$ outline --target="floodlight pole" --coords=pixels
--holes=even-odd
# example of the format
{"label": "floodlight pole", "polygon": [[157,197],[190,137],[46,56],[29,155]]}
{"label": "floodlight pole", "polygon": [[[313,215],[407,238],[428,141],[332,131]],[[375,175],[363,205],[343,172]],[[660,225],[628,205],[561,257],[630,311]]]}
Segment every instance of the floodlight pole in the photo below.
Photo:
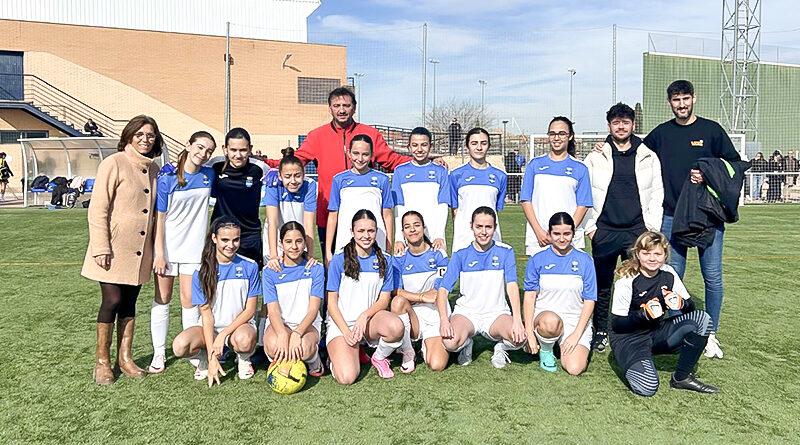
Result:
{"label": "floodlight pole", "polygon": [[353,73],[356,80],[357,105],[356,107],[357,113],[357,122],[361,122],[360,116],[361,106],[361,99],[360,95],[361,89],[361,80],[365,75],[366,73],[358,72]]}
{"label": "floodlight pole", "polygon": [[567,70],[570,74],[570,78],[569,101],[569,118],[571,122],[573,119],[573,78],[577,71],[573,68],[571,68]]}
{"label": "floodlight pole", "polygon": [[230,64],[230,22],[226,22],[226,48],[225,61],[226,65],[225,80],[225,102],[224,125],[224,133],[227,134],[230,129]]}
{"label": "floodlight pole", "polygon": [[434,126],[436,123],[436,68],[440,61],[434,58],[428,60],[433,66],[433,111],[432,113],[434,121]]}
{"label": "floodlight pole", "polygon": [[617,39],[617,26],[615,23],[613,26],[612,51],[612,105],[617,103]]}
{"label": "floodlight pole", "polygon": [[428,27],[427,23],[423,23],[422,61],[422,126],[425,127],[426,125],[426,103],[427,81],[427,27]]}
{"label": "floodlight pole", "polygon": [[482,80],[478,80],[478,82],[481,86],[481,91],[480,114],[479,125],[484,125],[484,92],[487,81],[480,79]]}

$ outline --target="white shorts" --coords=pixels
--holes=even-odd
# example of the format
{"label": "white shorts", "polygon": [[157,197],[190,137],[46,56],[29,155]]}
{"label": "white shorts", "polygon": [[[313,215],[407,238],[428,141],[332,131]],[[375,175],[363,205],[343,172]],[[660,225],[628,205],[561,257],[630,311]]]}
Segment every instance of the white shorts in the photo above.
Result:
{"label": "white shorts", "polygon": [[511,310],[506,309],[481,313],[477,313],[466,310],[458,305],[456,305],[452,315],[461,315],[468,319],[472,324],[475,330],[474,335],[481,335],[490,340],[496,342],[503,340],[500,338],[495,338],[490,335],[490,328],[500,315],[511,315]]}
{"label": "white shorts", "polygon": [[[559,346],[563,343],[568,336],[572,334],[575,330],[579,321],[579,316],[566,316],[561,314],[556,311],[548,310],[541,310],[543,311],[536,310],[533,319],[535,320],[540,313],[547,311],[553,312],[561,318],[563,327],[562,334],[559,338]],[[580,345],[584,346],[591,351],[591,344],[593,337],[593,328],[592,319],[590,318],[578,343]]]}
{"label": "white shorts", "polygon": [[[329,316],[326,320],[327,333],[326,334],[326,345],[330,344],[332,340],[343,335],[339,328],[333,320]],[[378,339],[371,341],[367,338],[365,333],[362,339],[362,343],[372,348],[377,347]],[[355,323],[348,323],[348,328],[352,329]]]}
{"label": "white shorts", "polygon": [[[435,337],[440,337],[440,318],[438,310],[435,304],[427,303],[412,304],[413,311],[417,317],[419,324],[418,334],[416,338],[412,338],[413,341],[424,340]],[[448,317],[452,312],[449,303],[447,305],[447,311]]]}
{"label": "white shorts", "polygon": [[[257,334],[257,325],[255,319],[252,319],[243,325],[248,325],[252,327],[255,331]],[[225,345],[229,347],[233,351],[233,347],[230,343],[230,335],[228,335],[225,339]],[[215,336],[219,334],[224,328],[217,329],[215,326],[214,331]],[[202,325],[199,326],[202,328]]]}
{"label": "white shorts", "polygon": [[177,263],[171,262],[167,263],[167,267],[165,275],[174,277],[179,275],[187,275],[191,276],[196,271],[198,271],[200,267],[200,263]]}
{"label": "white shorts", "polygon": [[[321,328],[322,320],[320,315],[318,314],[315,320],[313,321],[311,326],[316,329],[318,334],[322,333],[321,332]],[[300,323],[284,322],[291,330],[295,330]],[[265,317],[265,329],[271,325],[269,317]]]}

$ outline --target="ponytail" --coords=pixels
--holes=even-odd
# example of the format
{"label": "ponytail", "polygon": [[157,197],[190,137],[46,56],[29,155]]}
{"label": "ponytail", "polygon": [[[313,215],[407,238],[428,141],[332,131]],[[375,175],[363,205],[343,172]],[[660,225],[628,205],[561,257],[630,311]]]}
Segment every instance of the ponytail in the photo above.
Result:
{"label": "ponytail", "polygon": [[615,274],[619,277],[632,277],[640,273],[641,265],[638,259],[638,253],[642,251],[648,251],[660,245],[665,250],[665,262],[669,260],[670,249],[668,240],[664,234],[659,232],[649,231],[640,235],[637,239],[634,244],[629,250],[629,258],[622,262],[619,267],[615,270]]}
{"label": "ponytail", "polygon": [[211,235],[217,235],[220,229],[233,227],[240,228],[239,224],[234,218],[222,216],[216,219],[212,222],[211,227],[205,241],[202,253],[200,269],[199,268],[198,276],[204,296],[206,297],[206,304],[211,305],[215,296],[218,280],[218,263],[216,255],[216,246]]}
{"label": "ponytail", "polygon": [[[177,159],[176,175],[178,180],[178,187],[181,188],[186,186],[187,182],[185,178],[185,163],[188,158],[188,149],[184,148],[180,153]],[[206,131],[197,131],[190,136],[189,143],[190,145],[200,138],[206,138],[210,140],[216,148],[216,142],[212,135]]]}

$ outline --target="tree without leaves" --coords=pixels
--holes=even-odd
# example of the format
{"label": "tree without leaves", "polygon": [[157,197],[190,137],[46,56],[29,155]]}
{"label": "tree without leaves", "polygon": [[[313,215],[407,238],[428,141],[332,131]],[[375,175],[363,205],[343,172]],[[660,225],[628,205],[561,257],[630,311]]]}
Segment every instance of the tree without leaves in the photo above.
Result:
{"label": "tree without leaves", "polygon": [[467,99],[458,100],[457,98],[453,97],[443,103],[427,113],[426,120],[428,129],[434,132],[447,132],[449,126],[452,122],[453,118],[457,118],[462,128],[464,134],[470,129],[479,126],[487,129],[491,127],[495,124],[496,118],[488,107],[484,106],[484,115],[481,119],[481,108],[480,103]]}

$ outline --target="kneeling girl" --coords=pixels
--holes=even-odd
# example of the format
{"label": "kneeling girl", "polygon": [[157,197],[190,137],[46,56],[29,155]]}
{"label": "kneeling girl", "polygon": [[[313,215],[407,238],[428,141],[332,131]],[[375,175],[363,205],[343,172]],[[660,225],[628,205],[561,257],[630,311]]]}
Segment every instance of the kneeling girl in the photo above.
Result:
{"label": "kneeling girl", "polygon": [[213,222],[204,246],[200,270],[194,272],[192,280],[192,304],[199,305],[202,325],[191,327],[181,332],[173,341],[173,352],[177,357],[196,358],[200,360],[194,378],[200,380],[207,378],[209,386],[219,382],[219,374],[225,375],[218,360],[224,346],[229,346],[237,353],[238,375],[240,379],[250,379],[254,373],[250,358],[256,347],[256,327],[254,319],[258,297],[262,288],[258,266],[256,262],[237,255],[241,240],[241,230],[238,222],[229,217],[219,217]]}
{"label": "kneeling girl", "polygon": [[268,312],[268,317],[264,337],[264,348],[267,355],[271,360],[302,360],[306,362],[309,374],[313,376],[321,376],[324,370],[318,351],[321,326],[320,306],[324,298],[324,267],[320,264],[308,265],[306,249],[306,232],[300,223],[292,221],[282,225],[280,232],[280,243],[283,253],[278,272],[267,267],[263,268],[263,288],[264,302]]}
{"label": "kneeling girl", "polygon": [[327,333],[326,342],[329,355],[331,372],[337,382],[344,385],[352,384],[360,374],[359,344],[362,340],[377,348],[370,361],[382,379],[394,377],[387,358],[401,343],[404,327],[398,316],[386,310],[394,284],[391,257],[386,257],[376,242],[377,222],[375,215],[369,210],[362,209],[356,212],[351,221],[351,239],[345,246],[343,252],[332,257],[328,272]]}

